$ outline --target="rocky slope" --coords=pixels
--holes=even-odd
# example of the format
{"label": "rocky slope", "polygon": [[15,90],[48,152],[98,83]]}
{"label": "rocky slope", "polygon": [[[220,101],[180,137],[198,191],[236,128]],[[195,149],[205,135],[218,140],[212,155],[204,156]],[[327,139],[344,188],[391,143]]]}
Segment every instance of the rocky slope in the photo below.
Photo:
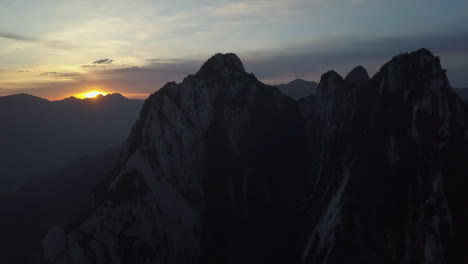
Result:
{"label": "rocky slope", "polygon": [[304,195],[301,185],[303,181],[305,164],[304,136],[298,107],[295,101],[281,94],[277,89],[264,85],[252,75],[246,73],[238,57],[233,54],[218,54],[206,62],[196,74],[188,77],[181,84],[169,83],[147,100],[127,143],[127,148],[115,170],[97,192],[95,209],[87,219],[67,236],[67,250],[53,257],[58,263],[67,260],[73,263],[170,263],[188,263],[200,261],[212,263],[264,262],[270,251],[282,241],[286,230],[293,219],[294,212]]}
{"label": "rocky slope", "polygon": [[314,175],[315,183],[306,206],[306,218],[304,226],[308,229],[306,245],[301,253],[301,263],[462,263],[463,253],[466,243],[466,211],[462,208],[467,199],[463,192],[467,185],[468,167],[466,163],[468,151],[466,121],[462,103],[451,89],[438,59],[425,49],[413,53],[400,55],[385,64],[366,86],[351,85],[332,71],[322,77],[316,97],[301,102],[308,132],[310,149],[316,147],[310,158],[310,175]]}
{"label": "rocky slope", "polygon": [[82,222],[69,230],[64,243],[57,245],[56,240],[64,236],[60,228],[54,228],[45,242],[49,260],[54,263],[339,263],[463,263],[466,242],[468,216],[464,206],[468,200],[463,190],[467,187],[468,154],[465,106],[451,89],[438,59],[425,49],[408,54],[401,54],[383,66],[372,79],[362,82],[363,71],[352,74],[361,78],[343,78],[333,71],[324,74],[315,94],[297,102],[281,94],[276,88],[264,85],[251,74],[246,73],[240,60],[233,54],[215,55],[203,65],[197,74],[188,76],[181,84],[169,83],[147,100],[127,142],[126,148],[114,170],[96,191],[94,208]]}

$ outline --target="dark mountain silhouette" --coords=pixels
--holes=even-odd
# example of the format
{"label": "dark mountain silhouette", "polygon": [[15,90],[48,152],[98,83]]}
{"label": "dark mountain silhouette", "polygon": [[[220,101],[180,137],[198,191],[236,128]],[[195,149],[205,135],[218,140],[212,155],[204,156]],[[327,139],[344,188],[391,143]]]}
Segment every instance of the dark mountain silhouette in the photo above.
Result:
{"label": "dark mountain silhouette", "polygon": [[370,80],[370,78],[367,72],[367,71],[364,67],[359,65],[352,69],[352,70],[345,78],[345,80],[359,86],[363,86],[367,85]]}
{"label": "dark mountain silhouette", "polygon": [[315,94],[316,88],[318,84],[312,81],[307,81],[300,79],[296,79],[286,84],[281,84],[276,86],[278,89],[286,95],[297,100],[306,97],[310,95]]}
{"label": "dark mountain silhouette", "polygon": [[120,147],[114,147],[96,155],[84,156],[78,159],[67,167],[57,171],[35,177],[26,182],[16,194],[0,196],[0,206],[2,213],[0,220],[0,263],[37,263],[42,254],[41,241],[49,229],[58,224],[65,226],[79,218],[86,212],[89,207],[93,190],[96,186],[112,168],[118,160]]}
{"label": "dark mountain silhouette", "polygon": [[0,161],[0,193],[13,193],[30,177],[53,171],[65,166],[82,155],[93,154],[119,144],[124,141],[132,124],[136,120],[143,101],[128,99],[119,94],[112,94],[95,98],[79,100],[73,97],[58,101],[51,101],[23,93],[9,96],[0,97]]}
{"label": "dark mountain silhouette", "polygon": [[[304,137],[298,106],[295,100],[283,95],[278,89],[261,83],[251,74],[246,73],[240,59],[234,54],[217,54],[208,60],[195,75],[190,75],[180,84],[168,83],[145,102],[140,117],[133,128],[121,160],[95,194],[96,206],[84,222],[90,223],[89,228],[79,225],[79,232],[73,232],[69,245],[79,250],[78,256],[66,251],[57,256],[57,261],[64,258],[80,262],[88,260],[95,263],[140,263],[149,259],[153,262],[172,263],[214,262],[223,263],[231,261],[239,263],[254,261],[263,263],[266,255],[277,247],[277,241],[285,238],[284,227],[292,225],[291,218],[303,197],[305,161]],[[50,245],[45,244],[46,252],[55,252]],[[54,232],[46,237],[59,236]],[[101,223],[108,227],[100,230]]]}
{"label": "dark mountain silhouette", "polygon": [[316,96],[300,102],[306,124],[309,146],[312,151],[309,160],[310,175],[314,178],[313,188],[305,205],[304,228],[297,231],[306,238],[297,244],[304,246],[297,254],[301,263],[466,263],[467,232],[466,223],[468,216],[464,207],[468,200],[464,190],[467,186],[468,163],[467,122],[463,103],[450,87],[447,78],[437,58],[424,48],[415,52],[398,56],[385,64],[366,86],[354,86],[332,71],[322,77]]}
{"label": "dark mountain silhouette", "polygon": [[209,59],[195,75],[190,75],[180,83],[168,83],[146,101],[118,162],[94,192],[94,204],[85,217],[66,229],[55,227],[45,237],[43,245],[47,259],[54,263],[256,263],[465,263],[468,231],[467,195],[468,155],[466,106],[451,88],[438,58],[424,48],[415,52],[394,57],[366,84],[344,79],[333,70],[323,75],[315,95],[296,101],[280,93],[277,88],[262,84],[251,74],[246,73],[240,59],[234,54],[218,54]]}

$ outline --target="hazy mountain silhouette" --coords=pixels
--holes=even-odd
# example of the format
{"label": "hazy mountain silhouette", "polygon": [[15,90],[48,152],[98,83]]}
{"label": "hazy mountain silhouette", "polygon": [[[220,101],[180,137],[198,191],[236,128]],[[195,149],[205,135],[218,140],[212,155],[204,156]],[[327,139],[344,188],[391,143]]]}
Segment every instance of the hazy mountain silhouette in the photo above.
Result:
{"label": "hazy mountain silhouette", "polygon": [[286,84],[281,84],[276,86],[278,89],[286,95],[297,100],[306,97],[310,95],[315,94],[316,88],[318,84],[316,82],[310,81],[306,81],[302,79],[296,79]]}
{"label": "hazy mountain silhouette", "polygon": [[119,144],[124,141],[133,123],[138,116],[143,100],[130,100],[119,94],[113,94],[82,100],[72,97],[58,101],[51,101],[30,95],[24,94],[13,95],[0,97],[0,161],[0,193],[11,193],[17,190],[28,178],[58,169],[67,165],[79,157],[86,154],[93,154]]}
{"label": "hazy mountain silhouette", "polygon": [[452,90],[438,58],[427,50],[423,49],[411,53],[400,54],[384,65],[374,77],[366,82],[364,71],[360,70],[346,81],[333,70],[322,76],[316,94],[297,101],[280,93],[277,88],[263,84],[245,71],[241,61],[235,54],[218,54],[209,59],[196,74],[190,75],[180,83],[169,83],[148,98],[115,166],[94,193],[95,202],[87,215],[68,229],[54,228],[46,236],[43,245],[48,259],[55,263],[252,263],[467,263],[466,246],[468,242],[467,180],[468,170],[468,124],[467,107]]}
{"label": "hazy mountain silhouette", "polygon": [[37,263],[42,254],[41,241],[48,230],[56,224],[65,226],[80,218],[87,210],[90,204],[92,191],[111,169],[118,159],[121,147],[115,147],[95,155],[84,156],[76,160],[70,165],[63,169],[34,177],[25,183],[18,192],[13,195],[6,195],[0,196],[0,208],[2,212],[0,220],[0,263]]}
{"label": "hazy mountain silhouette", "polygon": [[468,100],[468,88],[453,88],[456,93],[464,100]]}

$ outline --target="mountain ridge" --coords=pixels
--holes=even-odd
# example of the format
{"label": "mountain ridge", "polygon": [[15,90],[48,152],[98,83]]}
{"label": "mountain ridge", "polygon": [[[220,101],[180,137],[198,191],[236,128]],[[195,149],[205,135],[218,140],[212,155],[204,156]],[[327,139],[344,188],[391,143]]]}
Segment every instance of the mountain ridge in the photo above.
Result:
{"label": "mountain ridge", "polygon": [[[68,99],[53,101],[26,94],[13,95],[0,97],[0,123],[4,129],[0,130],[0,157],[4,162],[0,163],[2,174],[0,178],[0,193],[13,193],[30,177],[58,169],[84,154],[92,154],[123,142],[127,136],[127,132],[136,118],[143,100],[124,99],[117,95],[110,95],[97,98],[83,100],[77,99],[72,101]],[[30,130],[34,127],[34,133]],[[10,141],[13,137],[16,141]]]}
{"label": "mountain ridge", "polygon": [[[457,213],[456,219],[467,219],[459,203],[467,198],[461,196],[461,186],[467,186],[461,175],[468,170],[462,161],[466,156],[467,144],[457,145],[452,142],[466,142],[460,134],[465,122],[460,101],[449,86],[447,78],[438,58],[425,49],[408,54],[400,54],[384,65],[371,81],[368,87],[355,87],[350,89],[337,81],[331,95],[324,93],[325,99],[315,98],[318,102],[304,112],[309,121],[311,146],[322,146],[319,142],[327,140],[317,155],[310,158],[319,165],[317,180],[307,206],[309,237],[304,251],[300,253],[302,263],[340,263],[351,260],[360,263],[382,262],[387,263],[454,263],[463,258],[463,250],[460,246],[466,233],[462,223],[451,227],[458,230],[460,235],[445,231],[446,225],[451,225],[450,219]],[[437,220],[433,220],[430,212],[437,212]],[[438,159],[439,155],[458,160]],[[449,197],[457,192],[457,198]],[[312,105],[302,104],[306,109]],[[382,233],[386,234],[386,239],[381,238]],[[357,243],[352,243],[351,238],[356,239]]]}
{"label": "mountain ridge", "polygon": [[87,217],[67,234],[66,245],[58,254],[50,257],[57,262],[66,259],[74,263],[143,263],[147,261],[170,263],[202,262],[285,263],[454,263],[463,258],[463,248],[468,232],[463,223],[468,221],[468,216],[464,209],[468,153],[465,105],[451,89],[439,59],[425,48],[411,53],[400,54],[384,64],[378,73],[366,83],[346,80],[334,71],[325,72],[317,88],[317,93],[297,101],[281,94],[277,88],[262,84],[251,74],[246,73],[238,56],[217,54],[208,60],[195,75],[189,75],[180,83],[169,83],[151,95],[144,105],[139,118],[133,127],[120,160],[95,193],[94,207]]}

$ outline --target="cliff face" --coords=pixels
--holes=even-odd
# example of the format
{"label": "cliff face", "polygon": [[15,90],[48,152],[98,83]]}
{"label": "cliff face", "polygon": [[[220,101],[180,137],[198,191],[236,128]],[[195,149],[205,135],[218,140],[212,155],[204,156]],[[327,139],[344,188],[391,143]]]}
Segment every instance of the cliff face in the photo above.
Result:
{"label": "cliff face", "polygon": [[233,54],[218,54],[206,62],[197,74],[189,76],[180,84],[170,83],[154,94],[148,99],[128,140],[127,148],[115,170],[109,176],[96,195],[97,207],[90,217],[68,235],[67,244],[70,249],[59,255],[57,259],[68,259],[72,262],[107,263],[142,263],[148,260],[157,263],[190,263],[197,259],[210,262],[263,261],[270,251],[278,246],[293,219],[294,209],[298,207],[304,193],[301,186],[305,165],[304,131],[296,102],[273,88],[260,83],[254,76],[246,73],[240,60]]}
{"label": "cliff face", "polygon": [[467,200],[463,190],[467,184],[468,162],[467,135],[464,105],[452,91],[438,59],[425,49],[393,58],[367,83],[357,83],[345,80],[335,72],[328,72],[322,78],[316,94],[297,102],[283,95],[275,88],[262,84],[251,74],[246,73],[238,57],[233,54],[217,54],[207,61],[195,75],[190,75],[179,84],[169,83],[147,100],[127,142],[126,148],[115,168],[97,190],[94,209],[89,216],[67,234],[64,250],[48,259],[71,263],[227,263],[457,263],[461,258],[468,233],[465,224],[468,218],[463,206]]}
{"label": "cliff face", "polygon": [[316,182],[306,206],[308,234],[307,242],[301,257],[303,263],[453,263],[461,257],[456,252],[466,232],[462,219],[467,219],[460,202],[467,200],[462,195],[462,186],[466,186],[467,166],[463,164],[467,157],[466,122],[463,112],[463,105],[450,88],[448,81],[438,59],[425,49],[413,53],[400,55],[385,64],[367,86],[350,86],[334,73],[324,75],[313,103],[303,101],[302,106],[308,133],[310,147],[319,146],[318,150],[312,154],[310,175],[315,175]]}

